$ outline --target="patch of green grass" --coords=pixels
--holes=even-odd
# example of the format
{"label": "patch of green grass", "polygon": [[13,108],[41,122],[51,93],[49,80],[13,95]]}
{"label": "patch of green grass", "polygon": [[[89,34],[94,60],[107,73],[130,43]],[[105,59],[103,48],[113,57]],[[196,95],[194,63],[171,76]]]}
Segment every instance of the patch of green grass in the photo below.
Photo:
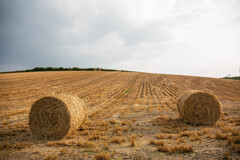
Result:
{"label": "patch of green grass", "polygon": [[227,77],[229,76],[225,77],[222,78],[226,79],[231,79],[236,80],[240,80],[240,76],[232,77]]}
{"label": "patch of green grass", "polygon": [[139,76],[137,76],[130,86],[125,92],[125,93],[129,93],[129,91],[130,91],[132,87],[135,83]]}

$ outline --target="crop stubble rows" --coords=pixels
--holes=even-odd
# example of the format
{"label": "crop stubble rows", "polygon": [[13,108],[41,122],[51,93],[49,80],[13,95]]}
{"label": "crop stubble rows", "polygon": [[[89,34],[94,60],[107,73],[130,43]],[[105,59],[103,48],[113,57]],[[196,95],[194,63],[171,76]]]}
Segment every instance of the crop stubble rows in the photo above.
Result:
{"label": "crop stubble rows", "polygon": [[[37,99],[43,96],[55,93],[63,93],[76,94],[87,102],[89,108],[90,116],[104,116],[108,112],[113,112],[122,106],[127,106],[138,105],[146,108],[151,107],[157,107],[159,110],[164,109],[171,109],[176,110],[176,100],[182,92],[188,89],[204,89],[212,92],[221,98],[225,98],[233,100],[239,100],[239,97],[236,92],[240,93],[239,86],[232,88],[231,86],[233,82],[227,83],[223,83],[214,79],[202,78],[196,77],[172,76],[157,74],[152,74],[129,72],[76,72],[49,72],[6,74],[0,75],[0,91],[1,103],[0,101],[1,112],[22,108],[29,110],[32,103]],[[226,91],[229,95],[227,96]]]}
{"label": "crop stubble rows", "polygon": [[[153,119],[157,115],[177,115],[176,102],[179,96],[185,91],[191,89],[199,89],[211,92],[217,96],[221,101],[225,102],[226,109],[230,108],[229,113],[234,114],[238,116],[239,112],[235,108],[231,108],[232,103],[227,103],[235,101],[238,106],[240,99],[240,84],[238,81],[218,79],[171,75],[155,74],[132,72],[102,72],[94,71],[90,72],[82,71],[72,71],[68,72],[37,72],[27,73],[5,74],[0,74],[0,106],[1,110],[0,115],[2,125],[0,127],[1,131],[8,131],[3,134],[14,134],[27,129],[27,117],[31,106],[34,101],[43,96],[60,93],[75,94],[84,99],[88,107],[88,113],[90,121],[89,134],[95,134],[99,129],[101,134],[101,127],[95,127],[98,121],[104,124],[103,120],[110,120],[117,116],[129,117],[127,120],[132,117],[137,121],[135,128],[139,128],[138,123],[143,122],[146,126],[140,129],[147,139],[153,134],[158,134],[154,132],[162,129],[149,130],[148,121]],[[115,132],[115,129],[110,129],[103,134],[110,137],[120,133],[119,131]],[[168,128],[163,126],[162,132],[167,132]],[[148,143],[143,140],[142,144]],[[147,117],[142,119],[142,115]],[[134,132],[134,128],[130,129]],[[142,112],[143,110],[146,114]]]}

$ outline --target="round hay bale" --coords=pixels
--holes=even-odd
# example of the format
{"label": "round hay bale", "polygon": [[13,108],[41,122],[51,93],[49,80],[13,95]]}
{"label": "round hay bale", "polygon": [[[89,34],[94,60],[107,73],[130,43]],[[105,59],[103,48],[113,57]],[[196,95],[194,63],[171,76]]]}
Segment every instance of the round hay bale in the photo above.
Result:
{"label": "round hay bale", "polygon": [[219,120],[221,113],[221,106],[217,98],[212,94],[205,92],[201,91],[197,91],[191,90],[193,91],[188,91],[183,93],[181,97],[178,99],[177,106],[179,112],[180,118],[184,120],[184,122],[191,124],[198,125],[213,125],[215,124],[217,120]]}
{"label": "round hay bale", "polygon": [[86,112],[86,107],[84,101],[76,96],[70,95],[61,94],[59,95],[49,96],[41,98],[34,103],[31,108],[29,116],[29,125],[33,138],[39,139],[43,139],[54,140],[61,139],[68,136],[77,129],[83,124],[87,117]]}

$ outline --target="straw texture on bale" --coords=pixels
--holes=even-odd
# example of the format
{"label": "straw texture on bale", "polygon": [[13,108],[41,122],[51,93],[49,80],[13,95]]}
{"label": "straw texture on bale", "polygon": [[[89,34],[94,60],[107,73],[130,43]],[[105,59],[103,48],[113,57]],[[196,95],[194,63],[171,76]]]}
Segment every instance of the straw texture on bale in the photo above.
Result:
{"label": "straw texture on bale", "polygon": [[67,137],[76,130],[83,124],[87,117],[86,112],[86,107],[84,101],[76,96],[71,95],[59,94],[60,95],[49,96],[41,98],[34,103],[31,108],[29,116],[29,125],[33,138],[39,139],[43,139],[54,140],[61,139]]}
{"label": "straw texture on bale", "polygon": [[180,118],[184,120],[185,123],[196,125],[214,125],[220,117],[221,113],[221,106],[217,98],[212,94],[206,92],[200,91],[191,90],[191,91],[184,92],[180,98],[178,99],[177,106],[179,112]]}

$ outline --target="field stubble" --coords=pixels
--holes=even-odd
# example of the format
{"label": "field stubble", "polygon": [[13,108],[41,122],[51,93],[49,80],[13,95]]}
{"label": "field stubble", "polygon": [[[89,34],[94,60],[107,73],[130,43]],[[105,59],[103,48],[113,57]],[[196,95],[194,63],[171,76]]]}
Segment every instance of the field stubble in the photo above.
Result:
{"label": "field stubble", "polygon": [[[169,159],[173,158],[186,159],[220,159],[228,156],[233,159],[237,159],[240,155],[239,143],[240,123],[240,81],[232,80],[197,77],[127,72],[68,71],[70,72],[42,72],[22,73],[0,74],[0,108],[0,159],[16,159],[20,157],[27,159],[33,158],[44,159],[54,158],[65,159],[69,158],[74,159],[80,158],[85,159],[92,159],[103,156],[116,159],[120,158],[131,159]],[[54,93],[66,93],[76,95],[84,100],[87,105],[89,118],[85,125],[78,130],[69,138],[58,141],[41,141],[32,139],[30,133],[28,126],[28,116],[31,105],[39,98]],[[223,114],[220,121],[213,126],[193,126],[185,124],[179,119],[176,104],[177,100],[182,93],[190,89],[207,91],[216,95],[220,101],[223,107]]]}

